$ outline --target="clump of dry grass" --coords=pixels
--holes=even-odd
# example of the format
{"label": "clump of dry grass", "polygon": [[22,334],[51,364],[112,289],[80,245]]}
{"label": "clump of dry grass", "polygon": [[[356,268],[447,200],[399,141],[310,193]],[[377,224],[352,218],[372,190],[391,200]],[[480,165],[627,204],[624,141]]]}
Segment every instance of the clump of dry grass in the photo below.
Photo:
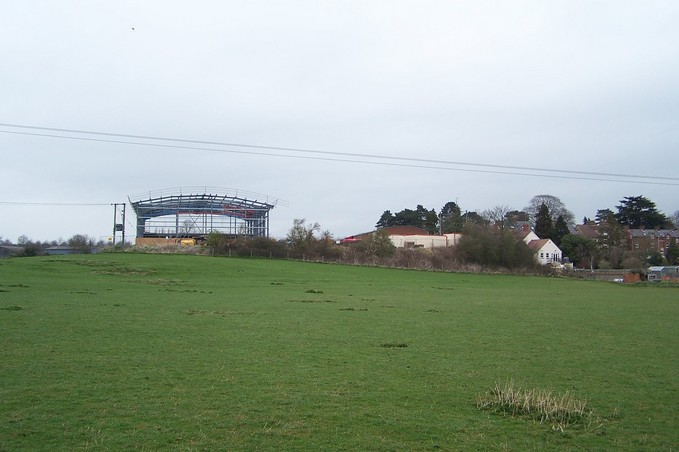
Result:
{"label": "clump of dry grass", "polygon": [[536,420],[542,423],[550,423],[553,429],[563,431],[570,426],[579,426],[590,427],[599,420],[594,418],[592,410],[587,408],[585,400],[578,399],[570,393],[560,394],[554,394],[551,390],[538,388],[525,389],[515,384],[512,379],[503,383],[498,382],[488,394],[478,397],[477,402],[477,408],[513,416],[521,416]]}

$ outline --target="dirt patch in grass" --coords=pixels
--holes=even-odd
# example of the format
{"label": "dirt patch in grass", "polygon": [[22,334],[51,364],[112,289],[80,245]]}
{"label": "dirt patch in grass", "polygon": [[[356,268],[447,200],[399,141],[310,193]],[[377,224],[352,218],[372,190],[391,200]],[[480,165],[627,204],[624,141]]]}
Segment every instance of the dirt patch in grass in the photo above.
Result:
{"label": "dirt patch in grass", "polygon": [[6,285],[0,284],[0,293],[5,292],[3,293],[8,293],[12,291],[6,288],[28,288],[29,286],[20,283],[18,284],[10,284]]}
{"label": "dirt patch in grass", "polygon": [[187,310],[186,314],[190,316],[218,317],[225,317],[237,315],[256,315],[261,313],[253,311],[227,311],[219,310],[215,311],[205,310]]}
{"label": "dirt patch in grass", "polygon": [[111,268],[104,269],[92,271],[96,274],[118,276],[149,276],[155,273],[156,271],[137,268],[127,267],[115,267]]}
{"label": "dirt patch in grass", "polygon": [[212,291],[208,291],[195,289],[173,289],[168,288],[164,289],[159,289],[159,291],[168,292],[182,293],[187,294],[187,293],[206,294],[210,294],[214,293]]}
{"label": "dirt patch in grass", "polygon": [[47,259],[43,259],[43,262],[54,263],[66,263],[80,266],[100,268],[103,267],[115,267],[121,265],[112,261],[98,260],[88,259],[76,260],[60,258],[49,258]]}
{"label": "dirt patch in grass", "polygon": [[327,299],[325,300],[310,300],[294,299],[290,299],[292,300],[287,300],[288,302],[301,303],[335,303],[338,301],[332,300]]}
{"label": "dirt patch in grass", "polygon": [[162,286],[189,286],[190,282],[185,280],[163,279],[152,279],[143,281],[143,283],[151,285]]}
{"label": "dirt patch in grass", "polygon": [[406,348],[409,346],[405,343],[397,342],[388,342],[378,345],[382,348]]}
{"label": "dirt patch in grass", "polygon": [[7,311],[20,311],[24,309],[20,306],[16,305],[13,305],[11,306],[0,308],[0,310]]}

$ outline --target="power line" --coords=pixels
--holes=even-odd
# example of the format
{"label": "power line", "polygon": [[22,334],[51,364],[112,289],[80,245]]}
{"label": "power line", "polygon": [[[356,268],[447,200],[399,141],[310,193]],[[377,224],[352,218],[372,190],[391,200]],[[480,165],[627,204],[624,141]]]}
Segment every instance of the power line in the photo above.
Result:
{"label": "power line", "polygon": [[402,163],[381,162],[347,159],[335,159],[324,157],[302,156],[249,151],[206,148],[199,147],[128,141],[66,136],[9,131],[0,131],[6,133],[35,136],[54,138],[60,138],[81,141],[98,142],[166,148],[188,150],[193,150],[223,153],[229,153],[290,158],[309,160],[329,161],[333,162],[366,164],[384,166],[415,168],[491,174],[510,175],[515,175],[533,177],[541,177],[561,179],[627,183],[651,185],[679,185],[675,184],[662,182],[634,181],[572,176],[564,176],[549,174],[519,173],[521,172],[454,168],[436,166],[418,165]]}
{"label": "power line", "polygon": [[[657,185],[669,185],[673,186],[678,184],[658,182],[649,182],[649,180],[664,181],[679,181],[676,177],[653,176],[583,171],[477,163],[402,157],[387,156],[372,154],[339,152],[283,147],[183,139],[164,137],[112,133],[72,129],[52,128],[27,125],[0,123],[0,126],[36,130],[52,131],[69,133],[183,143],[202,144],[253,149],[273,150],[320,155],[331,155],[356,158],[386,160],[382,161],[358,160],[353,159],[318,157],[227,149],[219,149],[145,142],[70,136],[41,133],[0,130],[3,133],[85,141],[191,150],[277,157],[379,165],[429,169],[524,176],[611,182],[638,183]],[[479,170],[422,165],[417,165],[413,163],[422,163],[527,171],[558,174],[541,174],[506,171]],[[642,181],[611,179],[618,178],[643,179]],[[592,177],[567,176],[568,174],[584,176],[601,176],[596,178]],[[411,163],[389,163],[394,161],[413,162]]]}
{"label": "power line", "polygon": [[54,202],[34,202],[12,201],[0,201],[0,204],[5,205],[13,205],[36,206],[110,206],[112,203],[76,203]]}
{"label": "power line", "polygon": [[[636,175],[570,170],[544,168],[489,164],[429,159],[387,156],[374,154],[340,152],[298,148],[259,145],[185,139],[166,137],[114,133],[73,129],[54,128],[37,126],[0,123],[0,126],[38,130],[55,131],[61,132],[83,134],[162,141],[200,144],[274,150],[343,156],[414,162],[469,166],[489,167],[493,168],[577,174],[617,177],[622,177],[679,181],[679,178],[669,177]],[[48,135],[36,134],[40,136],[45,136],[59,138],[74,138],[57,135]],[[8,131],[0,131],[0,132],[13,133]]]}

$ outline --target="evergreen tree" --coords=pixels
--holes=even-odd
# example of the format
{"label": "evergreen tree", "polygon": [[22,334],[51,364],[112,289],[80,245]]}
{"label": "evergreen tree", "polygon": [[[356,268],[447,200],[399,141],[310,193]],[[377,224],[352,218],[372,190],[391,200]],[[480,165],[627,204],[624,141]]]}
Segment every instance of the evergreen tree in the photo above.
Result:
{"label": "evergreen tree", "polygon": [[460,207],[454,202],[447,202],[442,208],[440,214],[440,220],[442,223],[441,227],[442,233],[447,234],[445,233],[461,232],[464,224]]}
{"label": "evergreen tree", "polygon": [[609,209],[598,209],[595,218],[595,222],[600,225],[606,222],[610,222],[611,220],[618,221],[616,220],[615,219],[615,215],[613,211]]}
{"label": "evergreen tree", "polygon": [[436,233],[438,230],[438,217],[434,209],[428,210],[421,205],[417,205],[416,210],[408,209],[404,209],[393,215],[389,210],[384,212],[376,224],[377,229],[390,226],[412,226],[425,229],[430,233]]}
{"label": "evergreen tree", "polygon": [[626,197],[622,200],[620,205],[616,206],[618,212],[615,216],[619,223],[632,229],[638,229],[642,228],[651,229],[658,227],[662,228],[667,226],[668,221],[664,214],[658,211],[654,202],[643,196],[634,196],[630,197]]}
{"label": "evergreen tree", "polygon": [[550,237],[554,243],[558,246],[560,246],[563,237],[570,233],[567,222],[562,215],[559,215],[555,223]]}
{"label": "evergreen tree", "polygon": [[546,204],[542,203],[540,206],[535,216],[535,233],[541,238],[549,238],[552,236],[553,228],[553,221],[548,208]]}
{"label": "evergreen tree", "polygon": [[392,226],[394,221],[394,216],[391,212],[390,210],[385,210],[382,215],[376,224],[376,228],[382,228],[390,226]]}

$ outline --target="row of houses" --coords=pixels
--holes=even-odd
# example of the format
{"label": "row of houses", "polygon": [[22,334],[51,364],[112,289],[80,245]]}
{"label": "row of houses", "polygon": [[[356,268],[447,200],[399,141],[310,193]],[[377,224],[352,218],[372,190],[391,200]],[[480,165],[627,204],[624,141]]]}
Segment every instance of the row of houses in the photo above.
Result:
{"label": "row of houses", "polygon": [[[647,252],[656,251],[662,254],[666,254],[667,250],[672,242],[679,244],[679,230],[657,229],[635,229],[625,228],[621,230],[623,240],[627,250],[632,251]],[[604,228],[594,222],[589,222],[575,227],[575,233],[593,240],[598,243],[604,243],[609,240],[609,232]]]}

